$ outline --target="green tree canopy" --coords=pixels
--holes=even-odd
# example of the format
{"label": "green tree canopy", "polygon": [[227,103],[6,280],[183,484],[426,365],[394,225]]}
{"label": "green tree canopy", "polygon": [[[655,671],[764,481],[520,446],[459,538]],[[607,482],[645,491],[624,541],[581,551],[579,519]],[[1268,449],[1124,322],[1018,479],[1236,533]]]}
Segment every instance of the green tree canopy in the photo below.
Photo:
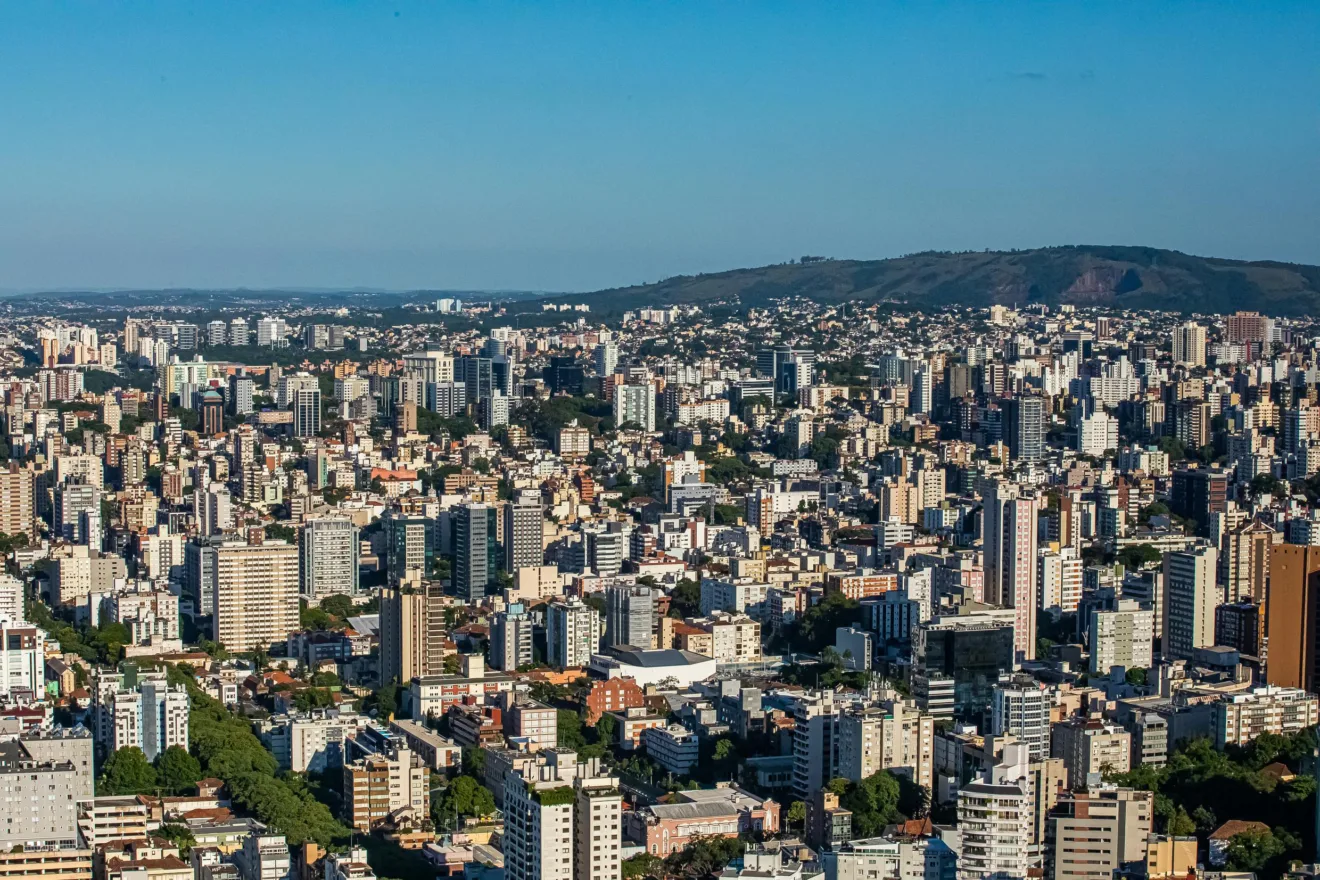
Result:
{"label": "green tree canopy", "polygon": [[190,794],[202,776],[201,765],[197,758],[181,747],[176,745],[169,747],[157,757],[155,764],[158,783],[163,789],[174,795]]}
{"label": "green tree canopy", "polygon": [[348,595],[336,594],[327,597],[320,602],[321,610],[342,620],[352,616],[357,613],[355,604]]}
{"label": "green tree canopy", "polygon": [[901,791],[899,783],[893,774],[885,769],[861,780],[847,780],[839,800],[840,806],[853,812],[853,836],[867,838],[879,835],[886,826],[905,818],[899,810]]}
{"label": "green tree canopy", "polygon": [[718,875],[729,862],[742,856],[746,848],[746,842],[738,838],[713,837],[695,837],[686,848],[674,852],[665,860],[665,868],[670,875],[691,880]]}
{"label": "green tree canopy", "polygon": [[600,741],[607,744],[613,744],[617,739],[617,720],[613,715],[607,714],[603,714],[597,721],[595,727],[597,735]]}
{"label": "green tree canopy", "polygon": [[181,856],[186,859],[189,855],[196,842],[194,834],[186,825],[165,823],[161,825],[153,834],[157,836],[165,838],[179,847]]}
{"label": "green tree canopy", "polygon": [[833,645],[837,629],[858,623],[861,618],[860,604],[838,592],[832,592],[822,601],[805,612],[798,623],[791,642],[794,649],[812,653],[820,653],[827,646]]}
{"label": "green tree canopy", "polygon": [[700,600],[701,594],[700,585],[695,581],[684,577],[676,585],[671,595],[671,616],[681,618],[694,617],[700,615]]}
{"label": "green tree canopy", "polygon": [[460,816],[479,817],[491,815],[496,809],[492,792],[470,776],[460,774],[432,803],[432,816],[437,826],[446,828],[455,827],[455,819]]}
{"label": "green tree canopy", "polygon": [[97,793],[103,795],[130,795],[154,793],[157,786],[157,774],[142,749],[135,747],[126,747],[116,751],[108,757],[103,768],[102,776],[97,785]]}
{"label": "green tree canopy", "polygon": [[1300,849],[1301,841],[1294,835],[1281,828],[1267,831],[1252,830],[1237,834],[1230,840],[1226,855],[1226,866],[1229,870],[1255,872],[1258,877],[1280,877],[1286,872],[1289,853]]}
{"label": "green tree canopy", "polygon": [[658,878],[663,876],[664,861],[658,857],[646,852],[641,852],[625,860],[621,864],[622,877],[626,880],[640,880],[647,877],[653,877]]}

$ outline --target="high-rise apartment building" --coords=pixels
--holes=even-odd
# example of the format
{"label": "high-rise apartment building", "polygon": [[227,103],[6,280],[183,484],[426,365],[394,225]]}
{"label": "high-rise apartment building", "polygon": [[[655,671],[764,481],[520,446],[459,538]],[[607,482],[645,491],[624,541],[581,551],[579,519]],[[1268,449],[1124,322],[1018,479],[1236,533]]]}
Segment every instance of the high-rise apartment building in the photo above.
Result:
{"label": "high-rise apartment building", "polygon": [[213,547],[215,593],[212,637],[233,652],[245,652],[267,648],[270,644],[283,641],[300,629],[298,604],[300,559],[298,546],[281,541],[267,541],[258,544],[226,543]]}
{"label": "high-rise apartment building", "polygon": [[394,584],[417,585],[430,576],[438,542],[436,534],[436,521],[429,517],[418,515],[406,515],[390,509],[382,518],[385,522],[387,567],[390,582]]}
{"label": "high-rise apartment building", "polygon": [[452,383],[454,379],[454,361],[451,355],[441,349],[429,347],[423,351],[404,355],[404,371],[418,375],[424,382],[432,384],[441,383]]}
{"label": "high-rise apartment building", "polygon": [[1263,606],[1267,604],[1270,564],[1273,547],[1283,535],[1258,519],[1251,519],[1227,531],[1220,540],[1220,580],[1225,589],[1225,601],[1231,604],[1248,601]]}
{"label": "high-rise apartment building", "polygon": [[606,646],[629,645],[643,649],[651,647],[655,613],[655,598],[653,589],[649,586],[620,584],[608,587],[606,591],[606,622],[604,636]]}
{"label": "high-rise apartment building", "polygon": [[548,606],[546,614],[547,662],[560,668],[585,667],[593,654],[599,652],[601,640],[601,619],[595,608],[573,596],[564,601],[554,602]]}
{"label": "high-rise apartment building", "polygon": [[1015,609],[1014,635],[1016,664],[1035,658],[1035,626],[1038,603],[1037,515],[1038,503],[1036,498],[1022,496],[1016,484],[997,481],[984,501],[983,530],[986,594],[994,602]]}
{"label": "high-rise apartment building", "polygon": [[1045,437],[1047,426],[1047,412],[1046,399],[1038,395],[1022,395],[1003,402],[1003,434],[1012,460],[1038,460],[1045,455]]}
{"label": "high-rise apartment building", "polygon": [[614,390],[614,422],[617,427],[629,422],[647,432],[655,432],[656,418],[656,397],[654,388],[650,383],[634,385],[618,385]]}
{"label": "high-rise apartment building", "polygon": [[22,533],[32,538],[35,534],[35,476],[33,471],[14,462],[10,462],[6,467],[0,469],[0,531],[12,537]]}
{"label": "high-rise apartment building", "polygon": [[1077,428],[1077,452],[1082,455],[1103,456],[1106,451],[1119,449],[1119,427],[1117,419],[1105,412],[1101,411],[1079,420]]}
{"label": "high-rise apartment building", "polygon": [[1088,784],[1088,776],[1110,773],[1126,773],[1131,767],[1131,735],[1125,730],[1097,718],[1073,717],[1053,726],[1051,732],[1051,756],[1063,760],[1072,786],[1076,789]]}
{"label": "high-rise apartment building", "polygon": [[[253,830],[243,838],[241,847],[232,858],[238,870],[238,880],[284,880],[293,876],[290,870],[291,864],[290,849],[284,835]],[[214,878],[216,874],[209,874],[204,868],[201,876]]]}
{"label": "high-rise apartment building", "polygon": [[933,717],[920,711],[914,702],[894,697],[870,706],[853,708],[843,712],[838,719],[838,756],[837,775],[852,779],[863,779],[885,769],[904,775],[930,790],[933,783]]}
{"label": "high-rise apartment building", "polygon": [[1258,312],[1240,311],[1226,318],[1226,335],[1229,343],[1258,343],[1262,345],[1270,340],[1271,320]]}
{"label": "high-rise apartment building", "polygon": [[533,623],[522,603],[512,603],[506,611],[498,613],[493,617],[490,629],[489,661],[492,668],[508,672],[512,672],[522,666],[533,662]]}
{"label": "high-rise apartment building", "polygon": [[1040,610],[1076,613],[1082,596],[1083,564],[1075,549],[1066,545],[1058,551],[1043,551],[1039,554],[1037,566],[1038,570],[1039,606]]}
{"label": "high-rise apartment building", "polygon": [[1003,760],[988,770],[983,776],[959,789],[957,803],[958,825],[962,835],[962,849],[958,867],[958,880],[984,880],[988,878],[1027,878],[1029,865],[1028,843],[1032,835],[1033,800],[1028,748],[1023,742],[1005,745]]}
{"label": "high-rise apartment building", "polygon": [[[32,731],[0,743],[0,787],[5,792],[0,808],[0,852],[70,850],[80,845],[77,820],[79,804],[90,800],[94,797],[93,746],[92,736],[80,726],[72,730]],[[37,870],[24,876],[73,876],[77,874]]]}
{"label": "high-rise apartment building", "polygon": [[286,344],[284,337],[288,331],[284,319],[266,316],[257,320],[256,344],[260,346],[278,346]]}
{"label": "high-rise apartment building", "polygon": [[1215,609],[1222,601],[1216,578],[1217,552],[1212,546],[1166,553],[1163,562],[1166,607],[1162,651],[1167,659],[1191,659],[1196,649],[1214,644],[1215,624]]}
{"label": "high-rise apartment building", "polygon": [[1028,747],[1031,761],[1038,761],[1048,756],[1050,749],[1050,735],[1051,713],[1055,700],[1055,691],[1027,676],[1017,676],[999,684],[993,690],[990,731],[997,736],[1010,734]]}
{"label": "high-rise apartment building", "polygon": [[618,349],[616,344],[610,341],[597,344],[593,354],[593,362],[596,373],[600,376],[608,376],[613,374],[618,361]]}
{"label": "high-rise apartment building", "polygon": [[321,431],[321,394],[319,388],[299,388],[294,393],[292,404],[294,413],[294,434],[298,437],[314,437]]}
{"label": "high-rise apartment building", "polygon": [[521,762],[506,774],[504,785],[505,834],[503,840],[506,873],[510,880],[618,880],[620,873],[620,849],[622,842],[622,805],[617,778],[608,776],[596,760],[578,763],[576,753],[566,749],[541,750],[534,761]]}
{"label": "high-rise apartment building", "polygon": [[497,509],[487,504],[470,503],[457,506],[452,512],[454,553],[453,580],[454,589],[460,597],[469,602],[480,602],[497,586],[500,557],[497,536]]}
{"label": "high-rise apartment building", "polygon": [[[1149,669],[1153,664],[1154,614],[1152,609],[1134,600],[1119,599],[1114,610],[1096,610],[1091,615],[1089,631],[1089,644],[1091,652],[1090,670],[1092,674],[1107,675],[1112,667],[1120,666],[1126,669]],[[1213,643],[1213,631],[1210,636]]]}
{"label": "high-rise apartment building", "polygon": [[504,520],[505,570],[512,574],[525,567],[538,567],[544,563],[543,520],[544,516],[538,492],[520,492],[515,499],[504,508]]}
{"label": "high-rise apartment building", "polygon": [[573,424],[567,425],[560,429],[556,437],[556,452],[563,458],[570,458],[584,457],[591,452],[591,434],[588,428],[577,425],[575,419]]}
{"label": "high-rise apartment building", "polygon": [[622,874],[620,852],[622,844],[622,800],[619,793],[618,779],[610,776],[603,770],[584,770],[574,779],[574,864],[575,880],[620,880]]}
{"label": "high-rise apartment building", "polygon": [[46,633],[34,626],[24,622],[21,614],[12,618],[0,617],[0,697],[16,702],[21,698],[40,700],[45,696],[45,670],[44,647]]}
{"label": "high-rise apartment building", "polygon": [[1172,353],[1175,364],[1204,367],[1206,363],[1206,332],[1203,326],[1194,322],[1187,322],[1174,329],[1172,340]]}
{"label": "high-rise apartment building", "polygon": [[0,620],[7,620],[17,624],[25,621],[24,599],[26,586],[24,582],[18,578],[8,574],[0,574]]}
{"label": "high-rise apartment building", "polygon": [[100,544],[92,545],[88,540],[88,536],[85,532],[82,516],[83,512],[94,512],[99,516],[101,495],[98,488],[80,479],[76,478],[55,486],[54,499],[53,525],[57,535],[67,541],[92,546],[96,549],[100,549]]}
{"label": "high-rise apartment building", "polygon": [[188,749],[189,715],[190,701],[184,686],[169,686],[165,673],[155,672],[139,673],[135,666],[126,665],[121,672],[98,671],[93,680],[93,701],[92,716],[96,741],[105,756],[126,747],[140,747],[150,761],[173,745]]}
{"label": "high-rise apartment building", "polygon": [[253,398],[255,387],[254,380],[248,376],[239,374],[229,377],[229,395],[228,404],[232,413],[238,417],[252,413],[254,409]]}
{"label": "high-rise apartment building", "polygon": [[1317,661],[1317,640],[1320,636],[1320,546],[1281,544],[1272,548],[1268,607],[1266,611],[1266,629],[1269,635],[1268,661],[1266,667],[1266,679],[1269,684],[1302,689],[1311,692],[1320,691],[1320,665]]}
{"label": "high-rise apartment building", "polygon": [[627,558],[628,536],[622,530],[611,529],[589,529],[584,531],[583,536],[585,563],[592,571],[601,576],[606,577],[617,575],[621,572],[624,559]]}
{"label": "high-rise apartment building", "polygon": [[1221,750],[1230,745],[1242,747],[1264,734],[1286,736],[1294,734],[1320,723],[1320,697],[1297,688],[1270,686],[1263,686],[1244,693],[1224,694],[1213,706],[1211,725],[1216,747]]}
{"label": "high-rise apartment building", "polygon": [[358,594],[360,545],[358,527],[350,519],[323,518],[307,520],[301,535],[301,564],[300,568],[301,594],[311,604],[316,604],[329,595],[342,594],[353,596]]}
{"label": "high-rise apartment building", "polygon": [[382,590],[380,616],[380,676],[382,682],[397,681],[405,685],[415,677],[440,674],[443,670],[443,648],[446,637],[443,609],[444,601],[442,588],[438,583],[426,587],[401,585],[387,586]]}
{"label": "high-rise apartment building", "polygon": [[194,491],[194,514],[197,521],[199,534],[203,536],[215,536],[233,528],[233,501],[229,490],[220,483],[213,483],[205,488],[199,488]]}
{"label": "high-rise apartment building", "polygon": [[795,797],[802,800],[812,797],[832,780],[838,765],[839,718],[842,707],[834,702],[832,690],[809,692],[794,701],[791,711],[794,718],[792,791]]}

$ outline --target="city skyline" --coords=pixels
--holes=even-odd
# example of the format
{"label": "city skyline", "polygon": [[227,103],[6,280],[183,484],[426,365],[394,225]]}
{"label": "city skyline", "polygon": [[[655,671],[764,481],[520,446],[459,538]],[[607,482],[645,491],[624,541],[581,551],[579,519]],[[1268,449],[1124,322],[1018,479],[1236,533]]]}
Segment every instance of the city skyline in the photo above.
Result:
{"label": "city skyline", "polygon": [[865,260],[929,249],[996,249],[1093,242],[1167,247],[1206,256],[1320,263],[1313,235],[1320,198],[1313,102],[1320,80],[1306,45],[1320,11],[1307,4],[1083,7],[1006,4],[902,8],[892,4],[616,7],[587,4],[528,7],[381,5],[228,8],[10,7],[0,14],[0,67],[7,131],[0,174],[0,289],[282,287],[591,290],[684,274],[774,263],[809,252]]}

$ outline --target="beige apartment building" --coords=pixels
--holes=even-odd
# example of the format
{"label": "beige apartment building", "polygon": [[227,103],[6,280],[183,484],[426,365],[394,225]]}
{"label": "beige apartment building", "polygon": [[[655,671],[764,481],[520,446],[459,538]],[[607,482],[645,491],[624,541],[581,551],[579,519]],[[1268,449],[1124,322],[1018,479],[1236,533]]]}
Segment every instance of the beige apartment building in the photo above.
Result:
{"label": "beige apartment building", "polygon": [[300,563],[298,546],[281,541],[267,541],[260,543],[225,543],[214,548],[215,605],[213,631],[214,639],[233,652],[247,652],[265,648],[299,630],[299,597]]}
{"label": "beige apartment building", "polygon": [[1131,736],[1127,731],[1096,718],[1074,718],[1054,726],[1052,733],[1052,757],[1063,759],[1071,786],[1076,789],[1086,786],[1089,774],[1124,773],[1130,769]]}
{"label": "beige apartment building", "polygon": [[390,752],[373,754],[354,762],[345,764],[343,770],[343,789],[347,823],[356,831],[369,832],[396,810],[411,806],[419,821],[429,816],[428,769],[424,761],[404,745],[396,743]]}
{"label": "beige apartment building", "polygon": [[444,618],[444,598],[441,588],[437,585],[429,588],[398,586],[382,589],[380,616],[380,658],[381,682],[397,681],[406,684],[416,677],[442,674],[446,633]]}
{"label": "beige apartment building", "polygon": [[1053,880],[1107,880],[1121,870],[1145,863],[1151,833],[1153,802],[1153,792],[1103,786],[1091,791],[1065,794],[1054,808],[1048,842],[1049,862]]}
{"label": "beige apartment building", "polygon": [[839,775],[851,779],[864,779],[883,769],[906,774],[914,781],[929,789],[933,781],[934,717],[920,711],[914,702],[894,699],[876,705],[844,712],[839,719]]}

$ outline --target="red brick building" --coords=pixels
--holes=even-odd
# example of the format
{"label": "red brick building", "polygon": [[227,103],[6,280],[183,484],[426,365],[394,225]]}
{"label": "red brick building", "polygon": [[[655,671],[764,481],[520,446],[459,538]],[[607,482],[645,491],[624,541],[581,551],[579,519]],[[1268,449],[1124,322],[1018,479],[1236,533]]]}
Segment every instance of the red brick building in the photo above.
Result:
{"label": "red brick building", "polygon": [[629,708],[640,708],[645,706],[645,696],[643,690],[632,678],[621,677],[594,682],[586,698],[586,714],[585,723],[593,727],[604,713],[621,712]]}

